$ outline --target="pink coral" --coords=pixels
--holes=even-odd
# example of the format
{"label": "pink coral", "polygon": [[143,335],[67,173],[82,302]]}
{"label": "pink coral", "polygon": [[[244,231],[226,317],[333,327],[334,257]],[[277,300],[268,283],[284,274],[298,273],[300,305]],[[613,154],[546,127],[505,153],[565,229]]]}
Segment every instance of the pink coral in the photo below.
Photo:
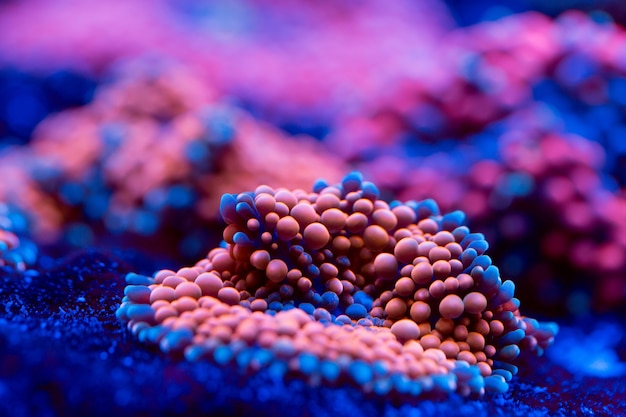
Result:
{"label": "pink coral", "polygon": [[[322,364],[338,368],[330,383],[339,379],[353,380],[367,391],[391,389],[393,378],[401,378],[411,387],[408,392],[395,385],[396,392],[418,394],[430,390],[455,391],[465,394],[506,390],[506,383],[518,369],[510,363],[525,349],[540,353],[551,343],[557,327],[521,316],[512,281],[502,281],[486,252],[488,245],[482,236],[461,225],[465,215],[456,211],[441,217],[433,201],[388,204],[379,198],[376,186],[362,180],[359,173],[351,173],[334,187],[318,181],[312,193],[260,186],[252,193],[223,196],[220,212],[228,225],[224,231],[225,247],[216,248],[192,267],[156,272],[153,278],[130,274],[124,300],[117,314],[142,341],[159,344],[161,350],[181,352],[190,360],[210,358],[223,363],[242,356],[268,354],[276,361],[285,362],[292,373],[304,375],[311,381],[328,376]],[[246,369],[256,369],[262,365],[242,360]]]}

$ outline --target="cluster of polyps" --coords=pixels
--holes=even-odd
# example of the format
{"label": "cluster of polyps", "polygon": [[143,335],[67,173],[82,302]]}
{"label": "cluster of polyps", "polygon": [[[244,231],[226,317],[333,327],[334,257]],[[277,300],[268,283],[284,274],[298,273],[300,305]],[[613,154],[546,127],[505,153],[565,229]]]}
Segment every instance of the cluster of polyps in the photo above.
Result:
{"label": "cluster of polyps", "polygon": [[[339,180],[343,171],[343,162],[326,153],[319,143],[310,138],[294,140],[270,125],[258,121],[245,112],[216,97],[212,90],[182,66],[166,62],[137,60],[124,65],[112,81],[98,86],[92,103],[51,115],[39,124],[28,146],[10,148],[0,153],[0,176],[12,179],[0,183],[0,201],[19,208],[29,220],[29,233],[38,243],[53,244],[62,239],[79,246],[89,246],[99,231],[114,235],[123,234],[159,238],[158,245],[167,248],[201,247],[217,217],[219,198],[224,189],[245,189],[256,186],[260,180],[290,185],[312,182],[321,172]],[[185,227],[178,219],[186,215]]]}
{"label": "cluster of polyps", "polygon": [[457,391],[464,395],[504,390],[517,369],[511,362],[524,350],[540,353],[552,342],[557,327],[521,316],[512,281],[502,281],[486,252],[488,245],[482,236],[461,225],[465,217],[461,211],[440,216],[433,201],[388,204],[378,198],[378,189],[371,183],[363,182],[359,173],[351,173],[334,187],[318,181],[311,193],[261,186],[251,193],[223,196],[220,214],[228,224],[224,232],[225,247],[216,248],[194,266],[176,271],[160,270],[152,278],[129,273],[124,299],[117,314],[142,341],[158,344],[164,352],[182,352],[188,360],[212,359],[220,363],[235,362],[240,368],[253,370],[266,366],[307,377],[312,383],[354,381],[367,391],[416,395],[431,391]]}

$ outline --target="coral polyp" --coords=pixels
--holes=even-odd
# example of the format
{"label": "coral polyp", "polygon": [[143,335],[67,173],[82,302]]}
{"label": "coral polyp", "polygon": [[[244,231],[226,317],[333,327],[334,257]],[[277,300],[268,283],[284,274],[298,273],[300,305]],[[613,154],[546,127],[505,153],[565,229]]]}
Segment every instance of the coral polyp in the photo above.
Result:
{"label": "coral polyp", "polygon": [[24,235],[27,235],[27,223],[21,211],[0,201],[0,267],[9,266],[14,268],[19,271],[23,271],[28,267],[35,263],[37,257],[38,249],[36,245]]}
{"label": "coral polyp", "polygon": [[299,376],[312,384],[353,382],[367,392],[416,396],[427,393],[456,392],[465,395],[504,392],[517,369],[514,362],[523,350],[540,355],[552,342],[558,328],[552,323],[542,323],[521,315],[519,299],[514,298],[514,282],[503,280],[487,254],[488,245],[481,233],[472,233],[464,223],[465,213],[457,211],[442,215],[433,200],[388,203],[380,199],[378,188],[356,172],[347,175],[338,185],[317,181],[310,192],[260,186],[253,192],[223,195],[219,212],[226,223],[223,244],[191,267],[158,271],[151,277],[130,273],[126,278],[125,296],[117,314],[141,342],[158,345],[163,352],[184,356],[188,361],[210,360],[251,372],[268,366],[276,376]]}

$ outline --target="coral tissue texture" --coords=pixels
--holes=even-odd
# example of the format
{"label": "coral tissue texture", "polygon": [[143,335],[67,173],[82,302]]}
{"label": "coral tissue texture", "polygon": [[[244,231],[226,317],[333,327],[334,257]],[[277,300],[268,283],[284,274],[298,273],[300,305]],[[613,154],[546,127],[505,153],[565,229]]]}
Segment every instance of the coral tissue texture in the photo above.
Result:
{"label": "coral tissue texture", "polygon": [[313,384],[351,381],[367,392],[413,395],[432,392],[458,392],[463,395],[504,392],[517,369],[513,362],[522,351],[541,354],[552,343],[557,327],[521,315],[513,281],[502,281],[499,271],[486,253],[488,245],[481,233],[472,233],[463,223],[465,216],[459,211],[441,215],[433,200],[388,203],[380,199],[378,189],[355,172],[346,176],[340,184],[315,183],[312,192],[260,186],[253,192],[222,196],[220,211],[225,223],[224,244],[190,267],[158,271],[151,277],[129,273],[124,300],[117,313],[141,342],[157,344],[162,351],[181,354],[189,361],[211,360],[223,364],[235,362],[242,371],[253,371],[267,366],[289,375],[298,375]]}

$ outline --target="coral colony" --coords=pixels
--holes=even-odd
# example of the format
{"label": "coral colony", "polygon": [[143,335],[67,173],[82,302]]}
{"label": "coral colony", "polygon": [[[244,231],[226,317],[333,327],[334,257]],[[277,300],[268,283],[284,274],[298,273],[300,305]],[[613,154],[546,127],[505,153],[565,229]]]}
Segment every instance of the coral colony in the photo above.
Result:
{"label": "coral colony", "polygon": [[[168,235],[158,243],[176,253],[193,254],[206,241],[206,233],[197,233],[215,220],[222,190],[247,186],[255,180],[275,182],[284,181],[286,186],[314,181],[321,172],[337,180],[345,169],[342,162],[325,151],[311,138],[302,138],[296,143],[289,140],[279,131],[255,120],[243,111],[216,100],[213,92],[180,66],[161,62],[139,61],[119,66],[112,81],[98,88],[90,105],[52,115],[38,126],[29,145],[0,155],[0,174],[13,180],[0,185],[0,201],[10,201],[29,222],[29,231],[39,242],[52,243],[63,240],[73,246],[89,246],[103,233],[154,238]],[[281,163],[282,170],[277,169],[271,154],[281,155],[289,152],[291,160]],[[268,154],[260,154],[256,151],[261,144]],[[186,224],[179,221],[181,216],[187,216]]]}
{"label": "coral colony", "polygon": [[243,371],[271,367],[275,372],[301,376],[311,383],[335,384],[350,380],[366,391],[383,395],[391,392],[413,396],[433,392],[457,392],[463,395],[504,392],[517,369],[513,362],[523,350],[539,354],[550,345],[557,331],[556,325],[521,316],[512,281],[504,281],[486,253],[488,245],[481,233],[472,233],[463,223],[466,215],[459,211],[441,215],[434,200],[385,203],[379,196],[378,188],[355,172],[347,175],[340,184],[330,186],[322,180],[315,183],[312,192],[260,186],[253,192],[223,195],[219,212],[226,224],[223,246],[212,250],[192,267],[158,271],[151,277],[130,273],[126,278],[125,296],[117,314],[141,342],[158,345],[163,352],[181,354],[189,361],[212,360],[221,364],[234,363]]}

